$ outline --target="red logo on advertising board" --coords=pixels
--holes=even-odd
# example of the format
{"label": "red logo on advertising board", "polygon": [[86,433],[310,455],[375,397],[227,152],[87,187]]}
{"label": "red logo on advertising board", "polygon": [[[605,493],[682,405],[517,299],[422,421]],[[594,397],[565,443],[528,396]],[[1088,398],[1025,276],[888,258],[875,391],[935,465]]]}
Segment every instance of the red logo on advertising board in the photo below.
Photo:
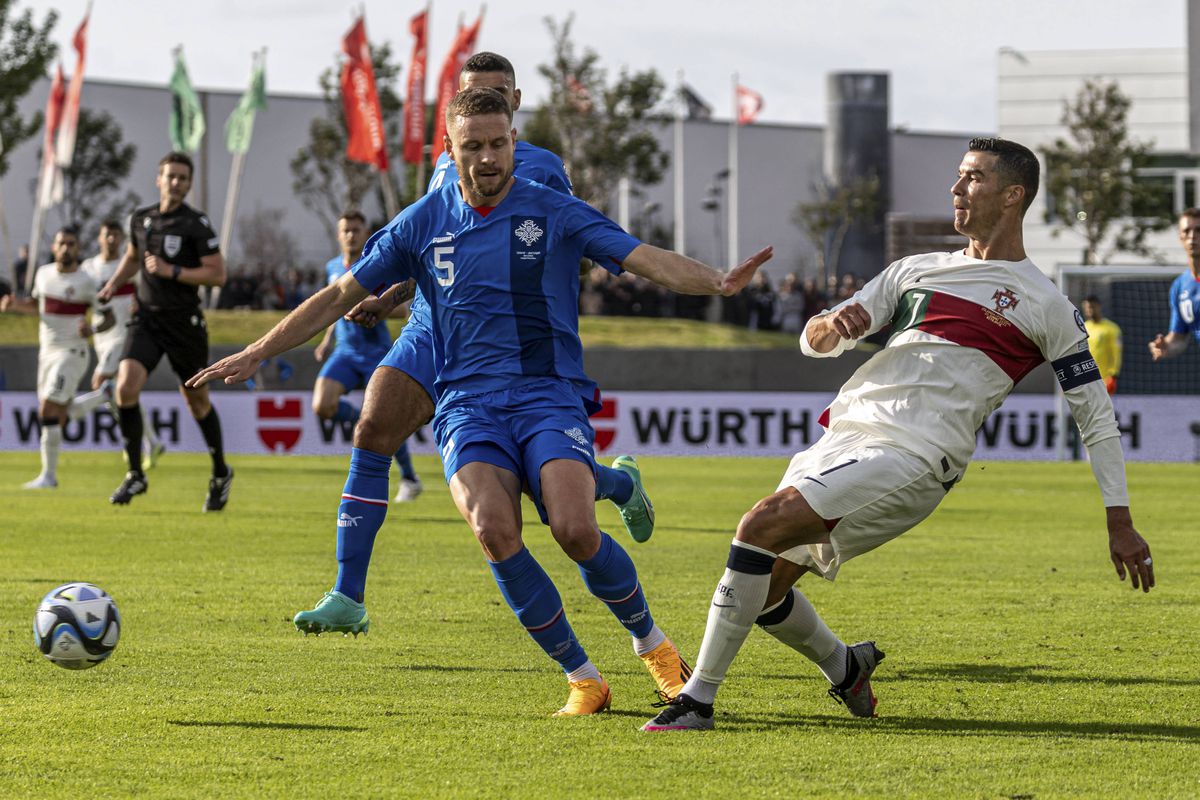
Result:
{"label": "red logo on advertising board", "polygon": [[[597,452],[604,452],[610,447],[616,436],[616,414],[617,410],[616,399],[602,399],[602,409],[591,417],[595,435],[594,445]],[[602,427],[599,423],[602,421],[609,421]]]}
{"label": "red logo on advertising board", "polygon": [[[260,422],[258,429],[258,436],[267,449],[273,452],[289,451],[297,445],[302,435],[302,428],[298,426],[303,414],[303,404],[300,398],[265,398],[257,400],[257,415]],[[292,423],[296,426],[276,427],[285,423]]]}

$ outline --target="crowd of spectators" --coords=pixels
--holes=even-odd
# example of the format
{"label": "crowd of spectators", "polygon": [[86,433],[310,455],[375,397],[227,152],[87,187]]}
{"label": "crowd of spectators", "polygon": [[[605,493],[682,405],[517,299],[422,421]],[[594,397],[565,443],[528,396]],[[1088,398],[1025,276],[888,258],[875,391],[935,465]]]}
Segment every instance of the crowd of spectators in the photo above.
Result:
{"label": "crowd of spectators", "polygon": [[[859,277],[848,273],[841,277],[831,276],[823,287],[816,278],[802,278],[794,273],[786,275],[776,288],[767,274],[759,271],[747,289],[738,295],[721,300],[721,321],[750,329],[799,333],[810,317],[853,295],[864,283]],[[602,269],[593,269],[584,277],[581,288],[580,311],[585,315],[674,317],[701,320],[708,318],[709,298],[677,295],[630,273],[614,276]]]}

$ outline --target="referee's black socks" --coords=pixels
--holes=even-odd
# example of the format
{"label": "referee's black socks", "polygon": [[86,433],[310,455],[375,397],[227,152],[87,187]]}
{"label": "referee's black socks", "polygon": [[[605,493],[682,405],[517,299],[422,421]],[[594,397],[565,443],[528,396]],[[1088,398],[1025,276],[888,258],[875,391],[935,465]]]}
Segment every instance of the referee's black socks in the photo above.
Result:
{"label": "referee's black socks", "polygon": [[197,421],[204,438],[213,463],[213,476],[224,477],[228,474],[228,468],[224,459],[222,434],[219,417],[214,406],[210,406],[210,411],[204,418]]}
{"label": "referee's black socks", "polygon": [[143,436],[143,420],[139,403],[132,406],[118,408],[118,419],[130,471],[140,473],[142,472],[141,459],[141,444]]}

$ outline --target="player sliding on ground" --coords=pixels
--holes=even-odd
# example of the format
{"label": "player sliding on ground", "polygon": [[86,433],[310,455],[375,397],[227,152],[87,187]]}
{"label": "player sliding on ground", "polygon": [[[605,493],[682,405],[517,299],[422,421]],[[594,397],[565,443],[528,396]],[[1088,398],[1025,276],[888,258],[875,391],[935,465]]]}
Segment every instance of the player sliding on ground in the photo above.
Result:
{"label": "player sliding on ground", "polygon": [[[503,596],[527,632],[567,674],[570,695],[558,715],[594,714],[610,707],[609,687],[574,635],[556,587],[522,542],[521,485],[527,482],[559,546],[577,564],[587,588],[604,603],[633,638],[633,645],[664,695],[674,697],[690,671],[671,642],[655,624],[632,560],[621,546],[597,527],[594,510],[595,470],[593,434],[577,384],[587,384],[578,332],[578,264],[585,256],[617,273],[623,268],[681,293],[731,295],[741,290],[772,252],[767,248],[726,273],[673,253],[640,243],[585,203],[513,174],[516,133],[508,100],[492,88],[471,88],[457,95],[447,109],[448,137],[460,178],[412,205],[372,237],[351,274],[314,296],[258,342],[196,375],[193,386],[223,377],[229,384],[249,377],[261,359],[302,343],[368,294],[414,278],[430,303],[439,396],[433,427],[454,501],[476,535]],[[340,513],[365,517],[386,506],[386,468],[348,481]]]}
{"label": "player sliding on ground", "polygon": [[832,685],[828,692],[858,718],[874,716],[876,702],[869,680],[884,655],[870,640],[849,647],[833,634],[793,583],[807,571],[833,581],[843,563],[904,533],[929,515],[965,472],[976,445],[976,431],[1023,377],[1044,361],[1051,361],[1086,445],[1106,509],[1110,556],[1119,577],[1148,592],[1155,582],[1149,546],[1132,525],[1119,432],[1111,402],[1088,348],[1082,316],[1025,255],[1021,223],[1038,189],[1038,161],[1026,147],[1001,139],[972,139],[952,187],[955,229],[969,238],[965,252],[918,255],[895,262],[850,299],[810,320],[800,341],[804,354],[815,357],[835,357],[889,323],[893,330],[889,342],[848,380],[827,412],[826,433],[813,447],[794,456],[776,492],[757,503],[741,520],[711,606],[696,669],[683,691],[642,729],[664,731],[713,728],[713,702],[728,669],[754,623],[815,663]]}

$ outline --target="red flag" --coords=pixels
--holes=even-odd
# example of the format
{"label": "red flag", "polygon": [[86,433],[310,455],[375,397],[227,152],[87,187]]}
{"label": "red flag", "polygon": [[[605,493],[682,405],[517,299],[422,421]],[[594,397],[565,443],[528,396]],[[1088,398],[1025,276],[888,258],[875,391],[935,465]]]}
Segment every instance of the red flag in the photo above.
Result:
{"label": "red flag", "polygon": [[388,170],[388,159],[382,117],[365,28],[365,18],[360,17],[343,39],[342,49],[347,58],[342,67],[341,88],[348,137],[347,158],[353,161],[373,164],[381,171]]}
{"label": "red flag", "polygon": [[90,15],[90,7],[73,38],[73,46],[77,53],[77,62],[66,94],[65,105],[62,111],[61,125],[58,132],[56,151],[56,161],[59,167],[65,169],[71,165],[75,146],[85,61],[87,29]]}
{"label": "red flag", "polygon": [[737,123],[741,125],[753,123],[764,106],[762,95],[739,84],[736,91],[737,95]]}
{"label": "red flag", "polygon": [[61,124],[66,94],[65,85],[61,62],[57,66],[50,90],[45,113],[45,126],[43,143],[41,175],[39,179],[37,204],[40,209],[48,209],[53,203],[52,197],[55,190],[56,178],[58,172],[55,160],[55,138]]}
{"label": "red flag", "polygon": [[428,9],[414,16],[410,21],[410,33],[415,37],[410,64],[408,86],[403,115],[404,119],[403,154],[404,161],[411,164],[419,163],[423,155],[425,126],[426,61],[427,57],[426,30],[428,15]]}
{"label": "red flag", "polygon": [[459,29],[453,45],[444,62],[438,80],[438,99],[432,147],[432,156],[434,161],[443,148],[443,140],[446,133],[445,112],[451,100],[458,91],[459,75],[463,66],[474,51],[476,41],[483,18],[482,10],[475,23],[469,27]]}

